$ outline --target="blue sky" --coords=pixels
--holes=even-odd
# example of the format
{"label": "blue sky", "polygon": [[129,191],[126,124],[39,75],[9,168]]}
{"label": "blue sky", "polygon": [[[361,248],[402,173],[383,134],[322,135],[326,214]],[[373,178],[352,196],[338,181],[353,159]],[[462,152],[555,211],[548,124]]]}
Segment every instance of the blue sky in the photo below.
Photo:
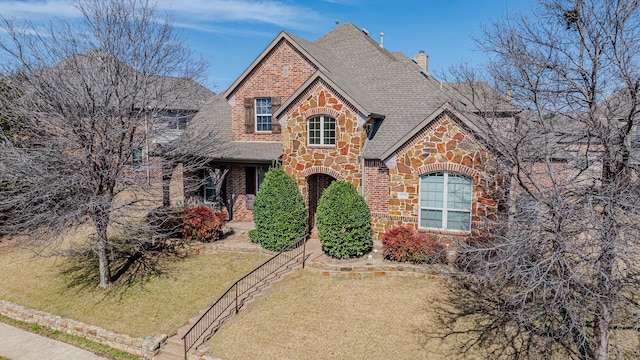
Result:
{"label": "blue sky", "polygon": [[[369,31],[372,38],[378,41],[380,32],[384,33],[384,46],[391,51],[401,51],[410,57],[423,49],[429,56],[429,68],[431,73],[436,75],[447,70],[451,64],[467,62],[473,66],[480,66],[485,60],[485,56],[475,48],[471,37],[482,35],[482,25],[489,25],[492,19],[498,18],[510,13],[530,11],[536,0],[397,0],[393,1],[371,0],[317,0],[313,1],[291,0],[158,0],[159,9],[173,15],[175,25],[179,28],[192,48],[210,61],[211,65],[203,84],[216,92],[221,92],[232,83],[276,36],[282,29],[308,40],[313,40],[334,29],[336,19],[341,23],[350,22]],[[0,14],[8,18],[25,19],[37,22],[54,18],[77,18],[79,14],[68,0],[0,0]]]}

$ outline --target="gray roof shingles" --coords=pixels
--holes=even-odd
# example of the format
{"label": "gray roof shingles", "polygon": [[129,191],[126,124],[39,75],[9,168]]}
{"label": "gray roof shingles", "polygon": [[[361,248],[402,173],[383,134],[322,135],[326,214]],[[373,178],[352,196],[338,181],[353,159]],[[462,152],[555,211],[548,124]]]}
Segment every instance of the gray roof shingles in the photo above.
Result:
{"label": "gray roof shingles", "polygon": [[[364,159],[380,159],[382,155],[401,145],[399,142],[435,111],[453,98],[452,93],[433,77],[422,71],[418,65],[401,53],[392,53],[382,48],[366,34],[351,23],[346,23],[312,42],[284,32],[293,43],[311,57],[311,61],[318,65],[318,72],[338,86],[336,90],[353,99],[367,111],[364,116],[375,114],[384,116],[384,120],[373,138],[368,141],[363,151]],[[219,139],[227,143],[226,150],[233,149],[238,153],[217,150],[204,152],[214,158],[223,158],[245,160],[252,158],[256,160],[268,157],[276,158],[281,152],[281,143],[240,143],[231,141],[230,108],[223,96],[217,96],[203,107],[193,121],[192,133],[207,133],[199,128],[214,126],[220,134]],[[232,92],[230,87],[225,94]]]}

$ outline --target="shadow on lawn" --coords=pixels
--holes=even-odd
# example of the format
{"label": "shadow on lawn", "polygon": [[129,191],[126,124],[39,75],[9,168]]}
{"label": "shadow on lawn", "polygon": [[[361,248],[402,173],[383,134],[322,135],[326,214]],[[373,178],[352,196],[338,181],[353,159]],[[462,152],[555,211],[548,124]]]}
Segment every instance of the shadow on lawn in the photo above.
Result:
{"label": "shadow on lawn", "polygon": [[[134,285],[142,286],[154,277],[167,274],[173,261],[186,258],[189,252],[181,241],[142,242],[114,241],[109,253],[111,263],[111,278],[112,284],[106,293],[124,293]],[[60,272],[66,278],[68,288],[78,290],[95,289],[99,283],[99,264],[97,253],[90,248],[86,248],[67,254],[70,260]]]}

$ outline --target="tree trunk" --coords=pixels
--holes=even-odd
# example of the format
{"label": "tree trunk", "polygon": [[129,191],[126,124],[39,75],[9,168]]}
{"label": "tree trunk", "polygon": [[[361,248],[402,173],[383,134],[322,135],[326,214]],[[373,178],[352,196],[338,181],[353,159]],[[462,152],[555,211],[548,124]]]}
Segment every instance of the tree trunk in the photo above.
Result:
{"label": "tree trunk", "polygon": [[109,262],[108,251],[107,228],[106,224],[103,224],[103,221],[98,221],[94,224],[96,225],[97,237],[98,238],[97,243],[98,246],[97,251],[99,262],[99,269],[100,281],[99,286],[104,289],[105,289],[111,285],[110,260]]}
{"label": "tree trunk", "polygon": [[609,342],[610,330],[611,316],[608,307],[603,303],[598,310],[597,319],[595,323],[594,335],[595,345],[594,358],[598,360],[609,360]]}
{"label": "tree trunk", "polygon": [[171,205],[170,194],[170,184],[172,176],[174,170],[176,165],[173,161],[166,159],[162,159],[162,188],[163,198],[162,202],[164,207],[168,207]]}

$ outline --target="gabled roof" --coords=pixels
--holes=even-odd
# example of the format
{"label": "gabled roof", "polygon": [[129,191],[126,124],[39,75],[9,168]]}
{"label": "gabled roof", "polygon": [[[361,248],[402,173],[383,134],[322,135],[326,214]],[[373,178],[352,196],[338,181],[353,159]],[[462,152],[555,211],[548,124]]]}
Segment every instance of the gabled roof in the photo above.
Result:
{"label": "gabled roof", "polygon": [[[290,97],[286,100],[274,115],[278,118],[309,87],[320,81],[324,82],[352,105],[366,118],[372,117],[384,119],[374,136],[368,140],[363,150],[363,157],[369,159],[381,159],[397,148],[423,123],[437,111],[444,111],[441,107],[448,102],[461,97],[452,91],[455,85],[444,85],[425,72],[414,62],[402,53],[389,51],[383,48],[360,29],[350,23],[346,23],[312,42],[308,41],[286,32],[281,32],[228,89],[223,93],[222,98],[228,99],[253,71],[282,41],[286,41],[298,51],[316,68],[316,72]],[[230,114],[217,114],[217,118],[209,117],[213,122],[230,121]],[[206,110],[196,117],[208,116]]]}

